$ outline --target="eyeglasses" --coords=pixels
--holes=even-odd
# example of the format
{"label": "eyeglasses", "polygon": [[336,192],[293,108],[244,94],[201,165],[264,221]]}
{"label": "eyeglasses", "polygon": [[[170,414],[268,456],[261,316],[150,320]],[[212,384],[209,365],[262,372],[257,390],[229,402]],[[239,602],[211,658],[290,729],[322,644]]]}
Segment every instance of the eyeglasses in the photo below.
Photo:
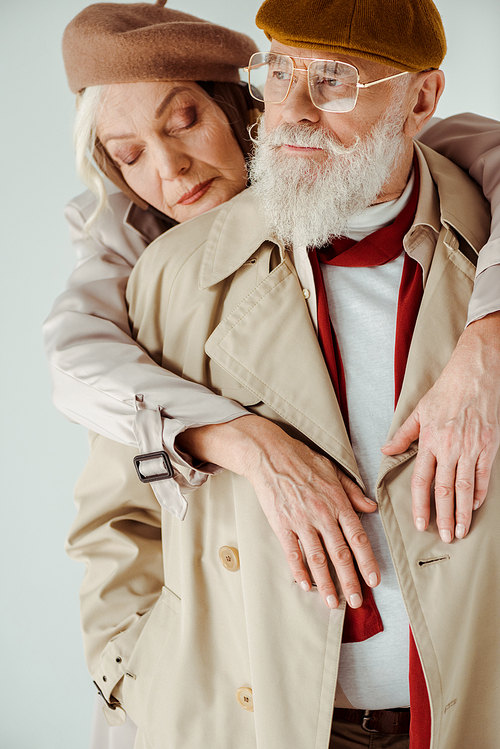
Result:
{"label": "eyeglasses", "polygon": [[[359,88],[368,88],[379,83],[406,75],[407,71],[367,83],[359,83],[359,70],[351,64],[339,61],[309,58],[293,58],[287,55],[269,52],[253,54],[245,70],[248,74],[249,89],[253,98],[266,103],[282,103],[287,98],[292,86],[297,80],[296,72],[307,73],[308,87],[311,100],[314,106],[323,111],[330,112],[349,112],[356,106]],[[294,59],[308,61],[306,68],[298,68]]]}

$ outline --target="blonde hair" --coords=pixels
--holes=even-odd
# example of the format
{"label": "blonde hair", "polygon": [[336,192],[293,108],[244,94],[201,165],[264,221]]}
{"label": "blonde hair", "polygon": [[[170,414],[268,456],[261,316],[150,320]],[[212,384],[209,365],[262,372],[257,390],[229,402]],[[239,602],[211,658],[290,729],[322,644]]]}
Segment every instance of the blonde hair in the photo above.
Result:
{"label": "blonde hair", "polygon": [[97,139],[97,123],[104,86],[91,86],[77,95],[76,108],[76,114],[73,131],[73,138],[76,156],[76,168],[78,176],[82,181],[94,194],[98,200],[97,206],[86,222],[84,227],[87,231],[101,212],[109,207],[108,199],[102,174],[98,167],[94,158],[94,150]]}

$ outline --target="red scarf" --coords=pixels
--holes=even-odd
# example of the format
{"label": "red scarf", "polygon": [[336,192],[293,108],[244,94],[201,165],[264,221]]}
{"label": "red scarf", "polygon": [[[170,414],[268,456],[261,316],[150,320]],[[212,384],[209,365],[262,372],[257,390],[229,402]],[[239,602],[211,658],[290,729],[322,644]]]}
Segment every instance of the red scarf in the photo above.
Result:
{"label": "red scarf", "polygon": [[[348,412],[344,373],[340,351],[330,318],[326,293],[320,263],[338,266],[367,267],[382,265],[395,259],[403,250],[403,238],[412,225],[416,211],[419,189],[418,165],[414,158],[415,183],[409,202],[393,222],[368,236],[359,242],[343,237],[335,240],[327,247],[310,253],[318,301],[318,322],[319,340],[347,429],[349,433]],[[396,328],[394,372],[395,384],[395,407],[400,394],[413,332],[423,292],[422,272],[417,262],[405,254],[401,281],[399,291]],[[429,700],[423,672],[413,636],[410,629],[410,654],[409,673],[411,710],[410,749],[428,749],[430,744],[431,721]],[[371,590],[361,577],[363,604],[358,610],[347,607],[342,642],[361,642],[384,630]]]}

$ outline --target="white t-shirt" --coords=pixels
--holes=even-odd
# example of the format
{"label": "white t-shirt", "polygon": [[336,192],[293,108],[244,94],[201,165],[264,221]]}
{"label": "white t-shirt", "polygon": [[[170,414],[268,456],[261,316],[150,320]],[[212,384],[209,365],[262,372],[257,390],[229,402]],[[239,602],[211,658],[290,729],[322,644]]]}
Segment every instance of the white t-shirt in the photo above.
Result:
{"label": "white t-shirt", "polygon": [[[352,447],[369,497],[375,499],[375,487],[382,455],[379,448],[385,443],[394,411],[394,358],[397,306],[404,256],[404,249],[395,260],[380,266],[360,268],[323,265],[322,269],[332,323],[336,334],[344,369]],[[381,584],[372,592],[382,619],[384,631],[363,642],[342,644],[339,670],[339,684],[353,707],[364,709],[387,709],[409,705],[408,665],[409,661],[409,623],[379,514],[364,515],[362,521],[381,569]],[[403,194],[398,200],[371,207],[357,218],[347,235],[357,241],[392,222],[405,206],[411,195],[413,184],[412,178]]]}

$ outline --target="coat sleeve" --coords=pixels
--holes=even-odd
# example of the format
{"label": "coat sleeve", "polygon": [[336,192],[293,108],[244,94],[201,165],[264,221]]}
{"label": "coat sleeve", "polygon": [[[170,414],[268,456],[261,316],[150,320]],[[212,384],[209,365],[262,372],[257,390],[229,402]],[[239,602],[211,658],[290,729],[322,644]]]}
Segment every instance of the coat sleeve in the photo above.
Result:
{"label": "coat sleeve", "polygon": [[491,204],[492,219],[490,239],[481,251],[478,263],[474,288],[469,305],[468,324],[500,309],[500,122],[469,113],[464,113],[436,122],[421,135],[420,140],[448,158],[470,174],[481,186],[485,196]]}
{"label": "coat sleeve", "polygon": [[[167,608],[163,594],[163,573],[160,508],[149,486],[139,483],[132,464],[133,449],[92,433],[90,458],[77,484],[75,498],[78,511],[66,543],[66,550],[71,558],[85,564],[85,573],[80,592],[81,620],[85,656],[89,670],[99,690],[110,707],[104,711],[109,723],[119,724],[125,720],[124,710],[120,706],[122,699],[137,721],[136,691],[143,694],[145,680],[154,666],[154,654],[148,647],[150,633],[159,624],[165,628],[165,619],[174,615],[171,599]],[[138,671],[134,661],[140,649],[142,668]]]}
{"label": "coat sleeve", "polygon": [[[176,495],[170,503],[172,507],[181,503],[180,492],[200,483],[215,468],[208,465],[199,466],[197,471],[174,448],[175,437],[186,428],[226,422],[247,413],[240,405],[216,395],[199,384],[189,382],[157,365],[131,337],[125,293],[128,278],[135,263],[146,246],[145,240],[122,223],[124,195],[110,195],[115,212],[98,218],[88,234],[84,229],[86,218],[90,212],[91,202],[78,199],[69,204],[65,212],[77,258],[76,266],[65,291],[56,301],[43,329],[45,344],[53,382],[53,398],[56,406],[68,418],[117,441],[139,447],[140,453],[155,451],[166,450],[174,464],[174,479],[158,482],[157,491]],[[145,438],[135,406],[136,398],[140,393],[146,409],[158,413],[156,433]]]}

